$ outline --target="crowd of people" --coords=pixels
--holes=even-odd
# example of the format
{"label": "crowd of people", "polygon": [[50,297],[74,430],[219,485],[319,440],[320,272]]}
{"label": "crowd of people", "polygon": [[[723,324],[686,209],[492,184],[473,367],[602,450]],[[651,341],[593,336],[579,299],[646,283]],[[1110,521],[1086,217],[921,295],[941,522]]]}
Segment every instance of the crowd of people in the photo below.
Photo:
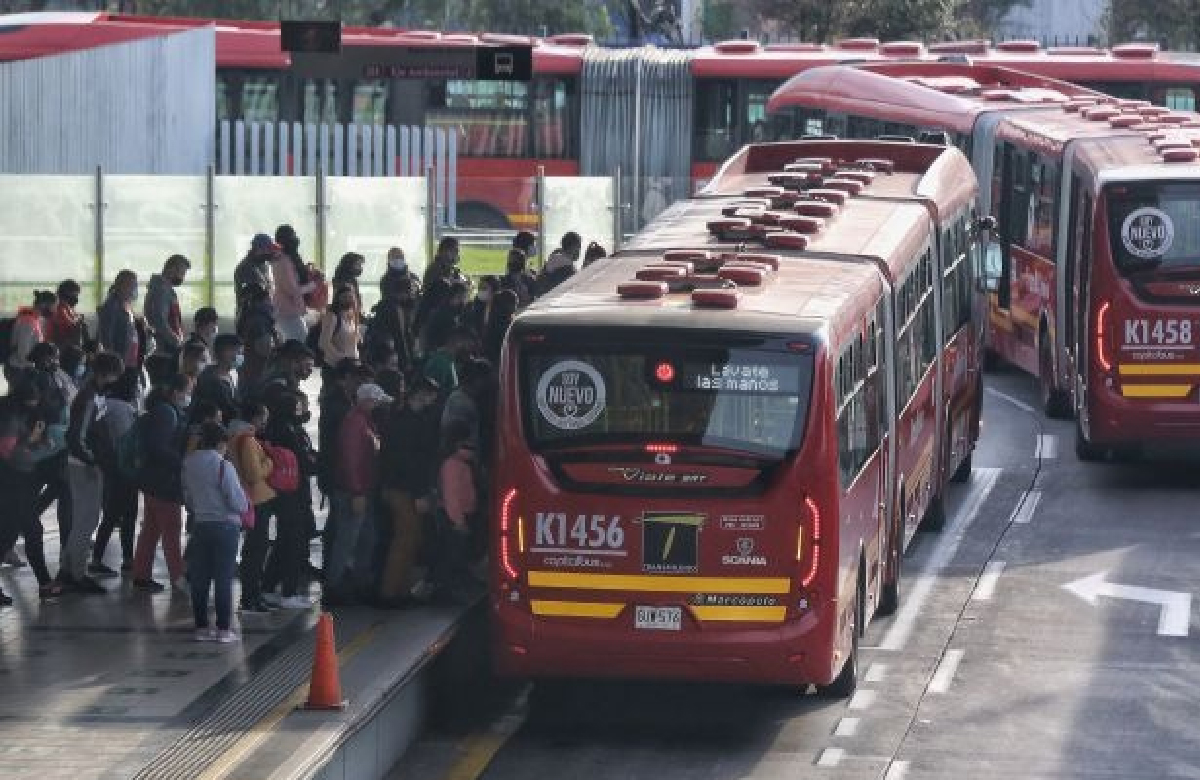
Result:
{"label": "crowd of people", "polygon": [[[376,306],[364,311],[361,253],[344,254],[329,279],[303,258],[295,229],[282,224],[273,235],[257,234],[235,271],[236,312],[199,308],[187,331],[177,292],[190,271],[189,259],[175,254],[143,285],[132,270],[119,271],[92,321],[79,310],[81,286],[72,280],[33,295],[32,303],[0,323],[0,351],[8,392],[0,401],[0,492],[8,498],[8,511],[0,514],[0,556],[8,566],[29,567],[44,600],[109,591],[108,582],[126,577],[133,592],[190,594],[198,641],[234,642],[234,582],[239,584],[241,615],[312,607],[312,583],[319,583],[325,605],[370,604],[389,608],[434,599],[469,600],[481,593],[489,470],[497,362],[507,327],[520,309],[605,253],[593,243],[581,259],[581,238],[569,232],[537,275],[528,266],[537,239],[528,231],[516,234],[503,276],[484,276],[474,284],[460,271],[458,241],[444,238],[422,277],[410,270],[402,249],[389,250]],[[61,552],[55,574],[46,558],[42,517],[54,504]],[[321,381],[314,443],[308,378],[319,368]],[[154,562],[161,547],[169,582],[154,579]],[[319,565],[313,563],[312,541],[321,540]],[[329,508],[323,527],[316,520],[319,505]],[[221,332],[221,321],[235,322],[234,333]],[[116,531],[120,561],[109,547]],[[0,607],[13,601],[0,589]],[[25,561],[15,550],[23,538]]]}

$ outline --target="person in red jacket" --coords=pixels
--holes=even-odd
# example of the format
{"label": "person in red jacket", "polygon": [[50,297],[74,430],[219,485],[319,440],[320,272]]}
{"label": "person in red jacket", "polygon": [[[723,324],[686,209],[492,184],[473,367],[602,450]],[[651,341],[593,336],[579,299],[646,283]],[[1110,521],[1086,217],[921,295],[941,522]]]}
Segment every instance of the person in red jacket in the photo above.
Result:
{"label": "person in red jacket", "polygon": [[82,287],[74,280],[66,279],[57,287],[57,302],[50,323],[46,339],[53,342],[62,350],[72,346],[82,348],[89,337],[87,326],[83,316],[77,310]]}
{"label": "person in red jacket", "polygon": [[325,573],[325,603],[331,605],[346,604],[355,600],[358,595],[371,593],[373,573],[371,564],[374,535],[374,502],[378,487],[380,441],[372,413],[378,405],[391,403],[393,399],[377,384],[367,383],[357,388],[355,405],[347,415],[338,433],[338,459],[331,515],[337,518],[338,525],[333,536],[333,543]]}

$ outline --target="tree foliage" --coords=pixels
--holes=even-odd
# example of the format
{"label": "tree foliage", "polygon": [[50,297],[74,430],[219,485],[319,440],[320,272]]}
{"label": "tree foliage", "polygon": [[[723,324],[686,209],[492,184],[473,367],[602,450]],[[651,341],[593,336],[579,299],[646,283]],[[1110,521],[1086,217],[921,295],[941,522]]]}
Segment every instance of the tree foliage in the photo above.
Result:
{"label": "tree foliage", "polygon": [[1129,0],[1112,0],[1109,23],[1109,38],[1115,42],[1143,39],[1159,42],[1172,49],[1197,50],[1200,46],[1200,0],[1156,0],[1152,3],[1136,2]]}
{"label": "tree foliage", "polygon": [[888,40],[913,39],[933,40],[983,34],[991,30],[1012,8],[1031,5],[1032,0],[843,0],[837,3],[826,0],[752,0],[753,7],[761,18],[773,22],[780,33],[810,41],[827,42],[838,37],[867,36]]}

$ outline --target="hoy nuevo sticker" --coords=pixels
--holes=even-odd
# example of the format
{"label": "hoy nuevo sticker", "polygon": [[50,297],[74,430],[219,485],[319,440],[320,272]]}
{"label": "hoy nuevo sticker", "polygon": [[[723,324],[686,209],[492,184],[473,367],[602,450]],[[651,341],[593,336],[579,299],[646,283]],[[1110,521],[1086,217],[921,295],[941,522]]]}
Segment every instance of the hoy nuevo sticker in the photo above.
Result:
{"label": "hoy nuevo sticker", "polygon": [[1156,259],[1168,253],[1174,241],[1174,226],[1170,216],[1161,210],[1153,207],[1142,207],[1130,213],[1123,222],[1121,233],[1125,249],[1132,255],[1141,259]]}
{"label": "hoy nuevo sticker", "polygon": [[544,419],[555,427],[564,430],[579,430],[593,423],[604,410],[606,401],[606,390],[603,378],[594,367],[579,361],[563,361],[553,365],[542,374],[537,385],[537,406]]}

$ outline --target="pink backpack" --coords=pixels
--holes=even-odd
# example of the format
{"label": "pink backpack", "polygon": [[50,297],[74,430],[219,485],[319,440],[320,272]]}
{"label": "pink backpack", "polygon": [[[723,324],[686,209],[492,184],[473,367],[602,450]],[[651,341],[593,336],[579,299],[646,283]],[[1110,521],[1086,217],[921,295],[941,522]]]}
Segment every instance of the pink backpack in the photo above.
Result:
{"label": "pink backpack", "polygon": [[266,481],[269,486],[278,492],[287,493],[297,490],[300,483],[299,465],[295,454],[286,448],[262,441],[262,447],[273,464],[272,470]]}

